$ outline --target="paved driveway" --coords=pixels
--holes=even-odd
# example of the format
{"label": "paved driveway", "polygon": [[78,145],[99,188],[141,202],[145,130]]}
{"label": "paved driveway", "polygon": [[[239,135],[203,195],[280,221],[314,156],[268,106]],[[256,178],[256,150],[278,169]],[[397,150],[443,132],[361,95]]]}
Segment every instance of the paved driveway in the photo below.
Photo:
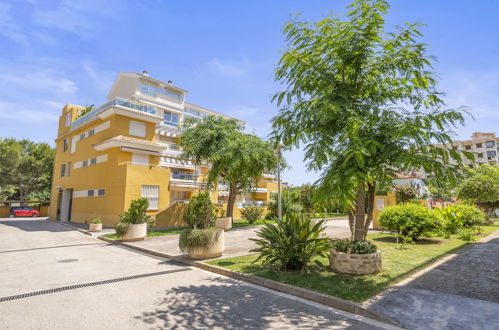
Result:
{"label": "paved driveway", "polygon": [[24,219],[0,219],[0,329],[104,329],[177,328],[328,328],[373,329],[385,326],[380,323],[303,300],[280,294],[190,267],[155,258],[109,244],[59,225],[42,220]]}
{"label": "paved driveway", "polygon": [[462,251],[438,263],[418,276],[404,281],[397,286],[390,288],[385,295],[373,303],[372,307],[399,321],[401,325],[410,329],[460,329],[495,330],[499,329],[499,230],[482,242],[475,244],[470,248]]}

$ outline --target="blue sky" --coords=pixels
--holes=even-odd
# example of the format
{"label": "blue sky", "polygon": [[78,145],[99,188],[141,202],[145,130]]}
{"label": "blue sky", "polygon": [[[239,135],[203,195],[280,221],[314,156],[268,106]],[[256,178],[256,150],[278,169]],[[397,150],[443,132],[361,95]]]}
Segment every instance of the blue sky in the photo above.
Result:
{"label": "blue sky", "polygon": [[[57,118],[63,105],[68,103],[82,105],[101,104],[118,72],[149,70],[151,76],[165,81],[173,80],[175,85],[188,90],[188,101],[247,121],[248,130],[265,137],[270,129],[269,121],[278,110],[269,100],[280,87],[273,81],[273,71],[284,45],[281,27],[294,13],[302,12],[302,19],[317,20],[327,15],[330,10],[342,13],[349,1],[289,0],[219,1],[136,1],[94,0],[76,1],[0,0],[0,130],[0,137],[26,138],[53,143],[57,130]],[[430,52],[439,58],[435,68],[440,78],[440,90],[444,91],[448,107],[464,105],[472,108],[475,120],[468,120],[466,127],[458,129],[459,137],[466,138],[474,131],[498,131],[499,117],[499,27],[496,16],[499,11],[499,1],[487,0],[433,1],[400,0],[391,2],[392,7],[387,18],[388,26],[417,21],[425,23],[423,40],[431,45]],[[314,182],[319,174],[306,172],[302,154],[299,150],[285,153],[292,168],[285,173],[285,179],[292,184]]]}

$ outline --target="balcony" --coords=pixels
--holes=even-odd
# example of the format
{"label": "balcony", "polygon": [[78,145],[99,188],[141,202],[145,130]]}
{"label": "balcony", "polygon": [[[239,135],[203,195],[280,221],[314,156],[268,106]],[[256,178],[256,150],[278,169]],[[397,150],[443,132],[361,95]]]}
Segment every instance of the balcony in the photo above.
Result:
{"label": "balcony", "polygon": [[71,125],[72,129],[83,124],[93,118],[100,113],[109,108],[114,107],[129,109],[142,112],[153,115],[157,115],[157,111],[155,107],[148,106],[132,101],[120,98],[116,98],[106,103],[105,103],[87,114],[81,117],[74,121]]}
{"label": "balcony", "polygon": [[173,171],[171,175],[171,179],[190,180],[192,181],[197,180],[198,175],[197,173],[193,173],[177,171]]}
{"label": "balcony", "polygon": [[255,207],[266,207],[268,203],[265,201],[247,201],[245,202],[240,202],[236,204],[237,209],[238,208]]}

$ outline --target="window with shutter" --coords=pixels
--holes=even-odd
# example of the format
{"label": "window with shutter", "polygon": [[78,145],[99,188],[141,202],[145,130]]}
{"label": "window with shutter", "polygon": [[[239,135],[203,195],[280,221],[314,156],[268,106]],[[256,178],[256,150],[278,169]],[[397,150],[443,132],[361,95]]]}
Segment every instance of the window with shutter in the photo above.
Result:
{"label": "window with shutter", "polygon": [[153,185],[142,185],[142,188],[141,197],[147,198],[147,199],[149,203],[148,210],[155,210],[159,208],[159,186]]}
{"label": "window with shutter", "polygon": [[129,129],[129,134],[134,136],[145,137],[146,137],[146,127],[145,123],[141,122],[133,121],[131,119]]}

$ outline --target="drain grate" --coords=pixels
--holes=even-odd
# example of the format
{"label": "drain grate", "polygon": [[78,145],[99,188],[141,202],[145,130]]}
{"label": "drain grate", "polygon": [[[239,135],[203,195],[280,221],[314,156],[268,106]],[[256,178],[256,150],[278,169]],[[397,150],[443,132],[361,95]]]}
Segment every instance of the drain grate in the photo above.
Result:
{"label": "drain grate", "polygon": [[181,272],[190,270],[190,268],[183,268],[185,269],[180,269],[158,272],[141,274],[118,278],[86,283],[79,284],[50,289],[22,294],[4,297],[0,297],[0,302],[15,300],[36,296],[59,292],[101,285],[143,278],[148,277],[156,276]]}

